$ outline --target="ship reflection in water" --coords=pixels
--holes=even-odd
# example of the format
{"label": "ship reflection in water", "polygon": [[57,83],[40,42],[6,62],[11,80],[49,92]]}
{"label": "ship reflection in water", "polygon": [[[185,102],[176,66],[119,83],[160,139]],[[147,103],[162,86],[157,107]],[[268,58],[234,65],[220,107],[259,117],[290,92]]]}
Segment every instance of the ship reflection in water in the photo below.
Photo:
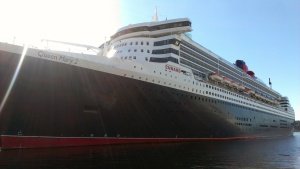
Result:
{"label": "ship reflection in water", "polygon": [[103,146],[95,147],[58,148],[56,149],[29,149],[4,151],[0,152],[0,168],[58,168],[62,169],[71,168],[159,168],[298,168],[300,165],[300,133],[294,133],[294,136],[277,139],[239,141],[210,142],[171,144],[156,144],[134,145]]}

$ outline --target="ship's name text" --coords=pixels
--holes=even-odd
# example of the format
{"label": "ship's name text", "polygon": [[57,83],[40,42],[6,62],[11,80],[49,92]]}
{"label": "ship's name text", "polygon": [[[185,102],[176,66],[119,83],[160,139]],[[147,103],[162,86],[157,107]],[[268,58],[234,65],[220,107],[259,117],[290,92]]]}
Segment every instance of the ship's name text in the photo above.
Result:
{"label": "ship's name text", "polygon": [[38,54],[39,57],[55,61],[62,62],[68,64],[76,64],[74,65],[78,64],[78,59],[76,58],[69,57],[67,56],[59,55],[48,53],[42,52],[44,51],[39,51]]}
{"label": "ship's name text", "polygon": [[180,68],[178,68],[174,66],[166,64],[165,67],[165,69],[170,71],[174,71],[178,73],[182,72],[181,71]]}

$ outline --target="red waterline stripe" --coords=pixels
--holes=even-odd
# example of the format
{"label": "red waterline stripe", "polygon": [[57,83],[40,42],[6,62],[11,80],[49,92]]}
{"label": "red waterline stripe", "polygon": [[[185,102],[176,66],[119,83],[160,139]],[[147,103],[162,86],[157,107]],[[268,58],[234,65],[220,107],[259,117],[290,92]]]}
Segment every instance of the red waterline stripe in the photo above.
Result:
{"label": "red waterline stripe", "polygon": [[102,145],[117,144],[124,144],[147,143],[160,143],[183,142],[189,142],[210,141],[218,141],[237,140],[254,139],[258,137],[239,137],[217,138],[128,138],[94,137],[59,137],[37,136],[24,136],[4,135],[0,135],[0,147],[3,149],[8,149],[31,148],[42,148],[59,147],[82,146]]}

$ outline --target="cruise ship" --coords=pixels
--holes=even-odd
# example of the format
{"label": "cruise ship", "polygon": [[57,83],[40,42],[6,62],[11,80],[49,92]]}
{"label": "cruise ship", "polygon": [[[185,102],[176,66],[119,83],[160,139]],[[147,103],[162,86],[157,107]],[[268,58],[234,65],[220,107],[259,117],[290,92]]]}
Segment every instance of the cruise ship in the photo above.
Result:
{"label": "cruise ship", "polygon": [[258,79],[253,71],[249,71],[245,61],[241,60],[231,63],[192,40],[188,33],[192,31],[191,22],[188,18],[179,18],[170,20],[140,23],[126,26],[118,30],[110,39],[99,47],[58,42],[83,48],[84,52],[76,52],[35,47],[4,42],[0,42],[0,148],[5,149],[98,145],[119,144],[128,144],[213,141],[283,137],[293,135],[295,115],[288,99]]}

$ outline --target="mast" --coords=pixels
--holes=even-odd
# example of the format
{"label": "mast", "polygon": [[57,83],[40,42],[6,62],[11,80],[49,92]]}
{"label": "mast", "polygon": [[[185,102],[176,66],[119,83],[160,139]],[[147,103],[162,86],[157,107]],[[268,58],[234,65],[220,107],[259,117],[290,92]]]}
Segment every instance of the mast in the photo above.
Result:
{"label": "mast", "polygon": [[152,15],[152,20],[153,22],[157,22],[158,20],[157,5],[155,8],[155,12],[153,16]]}

